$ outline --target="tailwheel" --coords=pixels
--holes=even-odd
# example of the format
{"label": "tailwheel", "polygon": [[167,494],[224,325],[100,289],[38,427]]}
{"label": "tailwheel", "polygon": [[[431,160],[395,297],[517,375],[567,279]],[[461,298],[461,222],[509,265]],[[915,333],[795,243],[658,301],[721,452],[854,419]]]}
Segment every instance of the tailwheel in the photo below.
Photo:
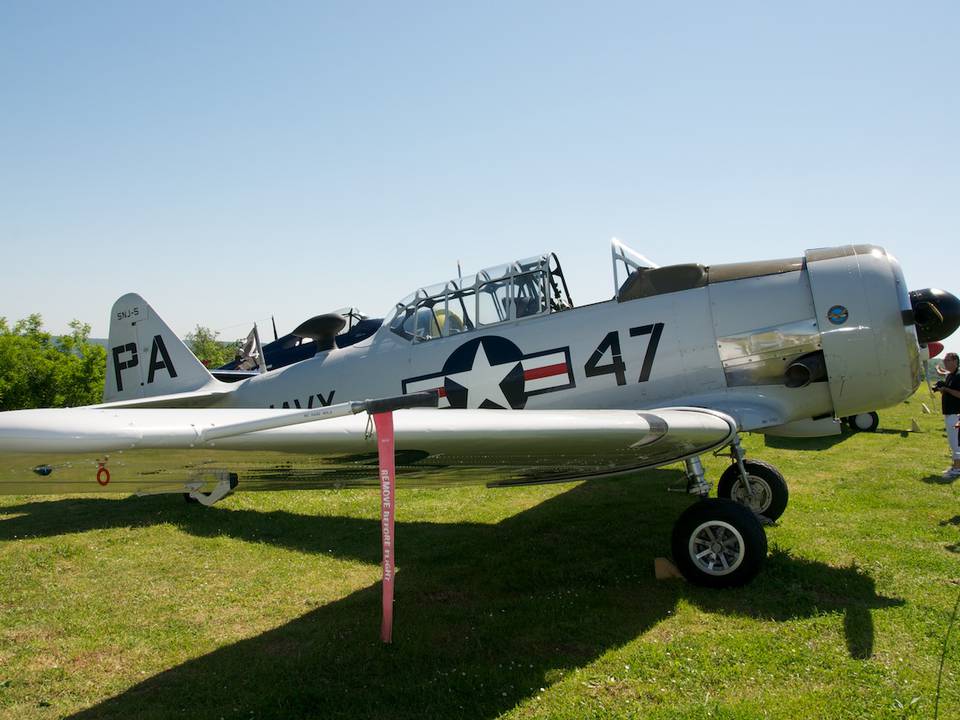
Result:
{"label": "tailwheel", "polygon": [[761,568],[767,553],[766,535],[757,517],[747,508],[730,500],[717,498],[698,501],[683,512],[675,523],[672,534],[672,551],[674,562],[685,578],[693,584],[714,588],[734,587],[744,585],[754,578]]}
{"label": "tailwheel", "polygon": [[788,503],[789,493],[785,479],[779,471],[771,464],[759,460],[744,459],[743,463],[748,482],[744,484],[738,463],[732,464],[724,471],[719,480],[717,493],[719,498],[730,499],[773,521],[777,520],[784,512]]}

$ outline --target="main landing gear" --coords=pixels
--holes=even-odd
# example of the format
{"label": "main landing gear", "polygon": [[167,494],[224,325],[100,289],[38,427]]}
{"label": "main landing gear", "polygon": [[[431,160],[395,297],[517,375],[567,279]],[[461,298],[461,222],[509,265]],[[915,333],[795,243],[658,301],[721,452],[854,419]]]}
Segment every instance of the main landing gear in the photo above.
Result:
{"label": "main landing gear", "polygon": [[782,515],[788,502],[788,489],[783,476],[769,463],[746,459],[738,437],[730,445],[731,466],[722,474],[718,484],[718,499],[708,499],[710,485],[706,482],[703,467],[698,457],[686,459],[687,491],[700,496],[700,500],[683,512],[674,525],[671,544],[674,562],[686,579],[694,584],[715,588],[739,586],[747,583],[759,572],[767,553],[767,543],[763,524],[770,524]]}
{"label": "main landing gear", "polygon": [[718,483],[717,491],[718,497],[730,499],[751,509],[754,513],[771,521],[776,521],[783,513],[788,503],[789,495],[787,484],[781,473],[772,465],[763,461],[746,459],[738,437],[730,445],[730,456],[733,462],[722,474]]}

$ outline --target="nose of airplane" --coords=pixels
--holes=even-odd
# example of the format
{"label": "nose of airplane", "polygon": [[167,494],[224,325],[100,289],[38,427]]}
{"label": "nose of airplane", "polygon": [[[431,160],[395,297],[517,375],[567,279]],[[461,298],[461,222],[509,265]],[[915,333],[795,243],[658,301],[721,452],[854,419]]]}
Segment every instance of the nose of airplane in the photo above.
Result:
{"label": "nose of airplane", "polygon": [[960,327],[960,299],[948,292],[932,288],[928,288],[909,292],[919,342],[924,344],[945,339]]}

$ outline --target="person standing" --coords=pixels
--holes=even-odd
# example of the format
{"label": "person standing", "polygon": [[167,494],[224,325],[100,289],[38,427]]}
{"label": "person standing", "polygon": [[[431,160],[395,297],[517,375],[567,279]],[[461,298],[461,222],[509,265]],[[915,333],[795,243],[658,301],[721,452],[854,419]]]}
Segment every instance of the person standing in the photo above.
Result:
{"label": "person standing", "polygon": [[951,478],[960,477],[960,445],[957,426],[960,419],[960,375],[958,375],[958,354],[951,352],[944,355],[944,367],[947,373],[944,379],[937,382],[933,389],[941,394],[942,412],[944,416],[945,425],[948,442],[951,450],[953,463],[943,474],[943,478]]}

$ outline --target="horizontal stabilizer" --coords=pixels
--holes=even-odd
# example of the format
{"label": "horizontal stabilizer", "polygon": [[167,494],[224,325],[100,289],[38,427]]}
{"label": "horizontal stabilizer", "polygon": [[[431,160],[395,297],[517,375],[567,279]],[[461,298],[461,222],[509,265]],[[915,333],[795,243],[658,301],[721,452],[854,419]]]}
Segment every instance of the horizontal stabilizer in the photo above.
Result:
{"label": "horizontal stabilizer", "polygon": [[217,400],[228,395],[233,390],[211,389],[204,388],[195,391],[129,399],[103,403],[98,405],[88,406],[92,409],[111,409],[184,408],[207,408],[216,404]]}
{"label": "horizontal stabilizer", "polygon": [[255,377],[261,373],[255,370],[230,370],[214,369],[210,371],[213,377],[221,382],[232,383]]}

